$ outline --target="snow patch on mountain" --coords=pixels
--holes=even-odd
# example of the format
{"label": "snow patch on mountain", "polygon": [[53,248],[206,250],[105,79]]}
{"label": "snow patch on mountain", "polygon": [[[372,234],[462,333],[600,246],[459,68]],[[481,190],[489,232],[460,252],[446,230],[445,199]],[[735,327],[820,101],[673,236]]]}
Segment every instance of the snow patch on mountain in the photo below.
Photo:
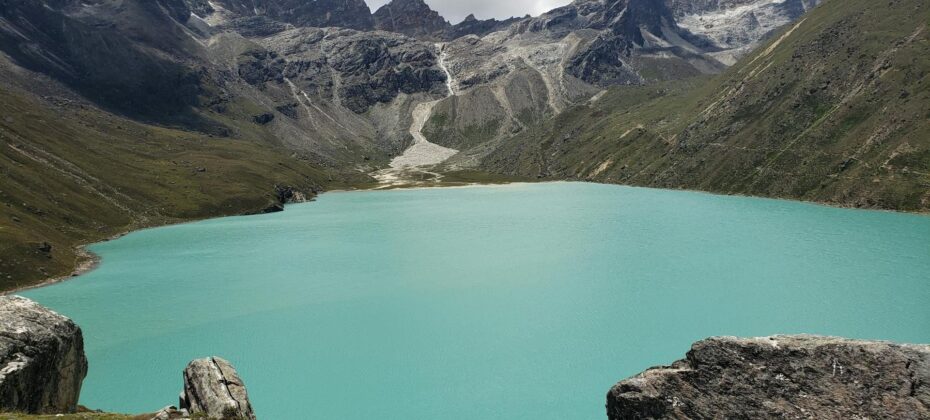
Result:
{"label": "snow patch on mountain", "polygon": [[736,4],[728,7],[723,5],[676,17],[678,25],[692,33],[706,37],[723,51],[713,55],[727,65],[732,65],[736,60],[757,45],[760,41],[765,39],[774,31],[796,20],[802,14],[820,2],[820,0],[755,0]]}

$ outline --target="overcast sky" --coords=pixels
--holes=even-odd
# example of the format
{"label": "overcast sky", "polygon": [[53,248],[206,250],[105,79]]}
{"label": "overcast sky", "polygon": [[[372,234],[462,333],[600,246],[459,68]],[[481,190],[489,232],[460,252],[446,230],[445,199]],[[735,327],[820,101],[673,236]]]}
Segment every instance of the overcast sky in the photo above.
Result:
{"label": "overcast sky", "polygon": [[[522,16],[528,13],[535,16],[562,5],[568,4],[572,0],[425,0],[430,6],[453,24],[457,23],[464,19],[468,14],[473,13],[480,19],[496,18],[503,19],[515,16]],[[365,0],[373,12],[391,0]]]}

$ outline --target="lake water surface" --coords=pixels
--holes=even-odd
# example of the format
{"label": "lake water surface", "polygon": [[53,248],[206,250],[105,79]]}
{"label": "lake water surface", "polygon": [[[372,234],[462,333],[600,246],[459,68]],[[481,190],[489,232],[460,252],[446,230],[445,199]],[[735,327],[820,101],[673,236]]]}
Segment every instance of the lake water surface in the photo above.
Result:
{"label": "lake water surface", "polygon": [[230,360],[244,378],[257,413],[261,419],[604,419],[604,395],[615,382],[649,367],[681,358],[694,340],[713,335],[759,336],[780,333],[807,333],[930,343],[930,217],[838,209],[793,202],[578,183],[553,183],[464,188],[328,193],[313,203],[290,206],[281,214],[220,219],[142,231],[90,248],[104,259],[97,270],[65,283],[22,293],[74,319],[84,330],[90,368],[81,399],[84,406],[122,412],[152,411],[176,401],[185,364],[195,358],[218,354]]}

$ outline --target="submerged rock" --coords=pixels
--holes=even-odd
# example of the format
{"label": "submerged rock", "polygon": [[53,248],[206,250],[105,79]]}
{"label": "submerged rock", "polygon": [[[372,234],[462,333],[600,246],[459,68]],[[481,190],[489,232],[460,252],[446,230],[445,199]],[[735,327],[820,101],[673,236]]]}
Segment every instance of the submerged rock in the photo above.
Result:
{"label": "submerged rock", "polygon": [[852,340],[830,337],[808,336],[774,336],[765,338],[742,339],[729,337],[710,338],[695,343],[684,359],[667,366],[651,368],[614,386],[607,395],[607,413],[609,419],[733,418],[876,418],[921,419],[930,418],[930,345],[901,345],[885,342]]}
{"label": "submerged rock", "polygon": [[85,357],[82,330],[69,319],[39,305],[31,300],[17,296],[0,296],[0,412],[53,413],[75,412],[82,382],[87,372],[88,365]]}
{"label": "submerged rock", "polygon": [[219,357],[210,357],[193,361],[184,369],[184,388],[180,398],[181,407],[195,417],[200,414],[212,419],[252,419],[256,418],[247,395],[246,389],[239,375],[229,362]]}

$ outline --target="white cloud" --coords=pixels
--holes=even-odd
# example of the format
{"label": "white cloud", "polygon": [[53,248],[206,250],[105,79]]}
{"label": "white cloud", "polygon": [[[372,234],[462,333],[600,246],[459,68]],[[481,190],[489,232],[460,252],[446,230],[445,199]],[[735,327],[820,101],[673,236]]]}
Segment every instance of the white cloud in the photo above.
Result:
{"label": "white cloud", "polygon": [[[554,8],[570,3],[572,0],[425,0],[433,10],[437,11],[450,22],[455,23],[459,22],[472,12],[478,19],[487,19],[491,18],[504,19],[514,16],[522,16],[526,14],[537,15],[544,13]],[[373,12],[391,0],[365,0]]]}

